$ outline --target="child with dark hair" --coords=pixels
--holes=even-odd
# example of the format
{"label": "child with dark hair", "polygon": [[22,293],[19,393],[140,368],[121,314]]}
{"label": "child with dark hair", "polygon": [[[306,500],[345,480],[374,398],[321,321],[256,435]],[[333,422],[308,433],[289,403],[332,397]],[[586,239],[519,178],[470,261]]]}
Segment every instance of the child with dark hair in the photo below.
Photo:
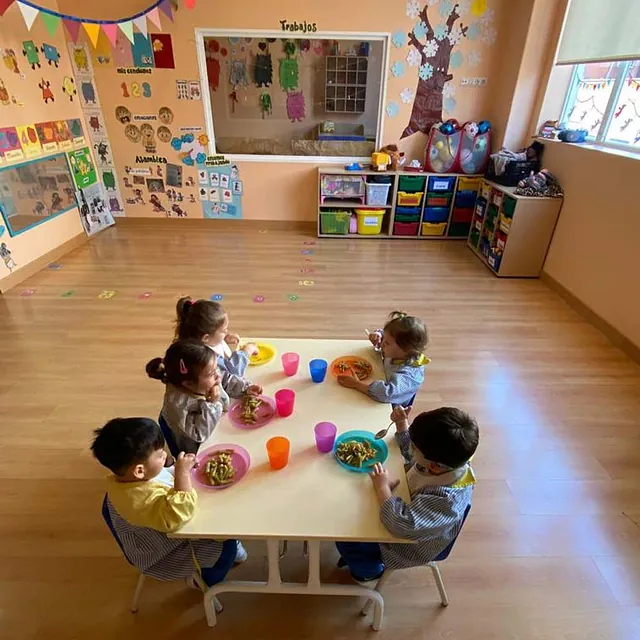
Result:
{"label": "child with dark hair", "polygon": [[378,402],[389,403],[395,406],[411,406],[418,390],[424,381],[424,367],[431,361],[423,354],[428,342],[427,328],[420,319],[406,314],[400,311],[395,311],[390,314],[389,319],[383,328],[369,334],[369,338],[376,350],[382,351],[385,379],[366,384],[349,375],[338,376],[338,381],[342,386],[355,389],[368,395]]}
{"label": "child with dark hair", "polygon": [[202,342],[191,340],[179,340],[170,345],[163,358],[155,358],[146,365],[146,371],[150,378],[159,380],[166,385],[161,416],[173,434],[178,451],[197,452],[199,447],[212,433],[222,416],[228,409],[230,397],[238,398],[245,394],[258,395],[262,393],[261,387],[227,371],[220,372],[218,368],[218,360],[215,353]]}
{"label": "child with dark hair", "polygon": [[220,369],[239,376],[243,376],[248,365],[249,357],[259,351],[254,343],[248,343],[239,349],[240,337],[236,334],[228,333],[229,321],[228,315],[220,303],[204,299],[193,301],[189,296],[178,299],[176,310],[177,315],[176,324],[176,338],[183,340],[195,340],[203,342],[218,355],[218,365]]}
{"label": "child with dark hair", "polygon": [[116,418],[97,430],[91,447],[94,457],[113,473],[107,479],[107,506],[113,528],[128,560],[144,574],[164,581],[191,577],[194,571],[199,571],[204,582],[210,586],[223,580],[235,561],[246,560],[246,552],[235,539],[222,542],[211,540],[181,540],[168,538],[167,534],[178,530],[194,516],[197,506],[197,494],[191,484],[190,472],[195,463],[195,455],[180,453],[173,469],[165,468],[164,438],[158,425],[149,418]]}
{"label": "child with dark hair", "polygon": [[356,580],[364,582],[379,578],[385,569],[399,569],[425,565],[434,560],[457,536],[470,506],[475,478],[469,462],[476,450],[479,440],[478,424],[471,417],[459,409],[444,407],[418,415],[410,426],[407,418],[409,411],[397,406],[390,415],[396,426],[396,440],[406,462],[406,475],[411,497],[410,505],[391,493],[399,482],[391,480],[382,465],[375,465],[371,478],[380,506],[380,520],[392,535],[414,541],[418,544],[336,543],[341,556],[340,566],[347,566]]}

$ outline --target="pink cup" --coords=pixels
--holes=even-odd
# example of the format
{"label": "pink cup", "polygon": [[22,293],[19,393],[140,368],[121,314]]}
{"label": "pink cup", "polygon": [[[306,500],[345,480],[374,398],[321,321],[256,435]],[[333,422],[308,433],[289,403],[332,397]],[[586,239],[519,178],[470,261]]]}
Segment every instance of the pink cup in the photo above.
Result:
{"label": "pink cup", "polygon": [[290,352],[288,353],[284,353],[281,357],[282,364],[285,374],[290,377],[295,375],[297,373],[299,365],[299,354]]}
{"label": "pink cup", "polygon": [[331,452],[333,448],[337,430],[336,426],[332,423],[328,422],[320,422],[314,427],[314,431],[317,449],[321,453],[327,453]]}
{"label": "pink cup", "polygon": [[275,397],[277,412],[280,417],[288,417],[293,413],[295,401],[295,392],[290,389],[281,389],[275,393]]}

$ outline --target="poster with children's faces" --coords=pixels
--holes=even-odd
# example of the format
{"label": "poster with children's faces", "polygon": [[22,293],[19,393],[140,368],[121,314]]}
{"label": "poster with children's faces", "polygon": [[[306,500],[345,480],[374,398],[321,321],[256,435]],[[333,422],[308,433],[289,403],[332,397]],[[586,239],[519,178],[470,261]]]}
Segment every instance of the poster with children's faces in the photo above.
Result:
{"label": "poster with children's faces", "polygon": [[[197,165],[199,183],[198,196],[202,205],[204,218],[229,219],[242,219],[242,191],[240,178],[239,167],[230,163],[222,156],[210,156],[204,162]],[[236,182],[240,185],[240,189],[236,186]]]}

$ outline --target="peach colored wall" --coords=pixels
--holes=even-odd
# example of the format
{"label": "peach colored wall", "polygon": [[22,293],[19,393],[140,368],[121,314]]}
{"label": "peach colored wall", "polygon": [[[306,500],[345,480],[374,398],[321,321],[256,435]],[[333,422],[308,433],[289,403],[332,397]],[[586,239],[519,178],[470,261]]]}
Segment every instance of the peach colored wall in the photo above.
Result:
{"label": "peach colored wall", "polygon": [[573,145],[547,142],[543,162],[559,179],[565,191],[565,200],[545,265],[543,270],[638,347],[640,347],[640,253],[637,248],[640,235],[640,221],[637,192],[640,181],[640,160]]}
{"label": "peach colored wall", "polygon": [[[0,18],[0,46],[5,49],[13,49],[16,53],[19,67],[23,77],[11,71],[0,61],[0,77],[7,89],[22,105],[0,106],[0,126],[17,126],[53,120],[83,117],[77,99],[72,102],[62,91],[62,77],[72,75],[64,36],[61,27],[52,39],[39,19],[28,32],[18,7],[14,5],[8,9],[4,17]],[[0,241],[5,243],[17,265],[14,274],[33,261],[78,235],[84,233],[77,207],[69,211],[11,238],[7,229]],[[40,46],[44,42],[57,47],[61,57],[58,69],[49,66],[40,52],[41,69],[31,69],[22,53],[24,40],[32,40]],[[49,81],[54,95],[54,102],[44,103],[38,84],[42,78]],[[0,261],[0,281],[11,274]],[[55,9],[55,2],[49,2],[42,5]],[[0,168],[8,165],[0,164]]]}
{"label": "peach colored wall", "polygon": [[[274,0],[269,3],[245,0],[233,3],[216,3],[213,11],[211,3],[200,0],[193,11],[180,8],[172,23],[163,17],[163,32],[172,33],[176,70],[155,69],[152,74],[138,77],[117,75],[113,67],[94,67],[97,86],[113,148],[123,198],[131,197],[131,189],[125,188],[122,182],[125,166],[132,166],[141,148],[125,140],[122,126],[115,119],[114,108],[123,103],[135,113],[146,114],[156,113],[161,106],[169,106],[176,114],[171,133],[180,126],[204,125],[203,103],[199,101],[178,101],[175,97],[175,79],[196,80],[198,76],[194,28],[237,29],[280,29],[280,20],[317,22],[318,32],[311,36],[321,40],[324,32],[393,33],[397,31],[408,32],[414,23],[406,14],[408,3],[383,0],[327,0],[306,5],[293,0]],[[240,175],[244,185],[243,216],[250,219],[314,219],[316,214],[315,180],[318,163],[311,162],[302,164],[241,162]],[[462,120],[487,118],[492,95],[501,79],[494,71],[498,59],[501,39],[490,47],[483,32],[477,30],[473,39],[464,39],[459,47],[461,66],[449,70],[454,74],[455,108],[444,116]],[[385,112],[383,143],[397,142],[409,119],[412,104],[401,102],[400,93],[405,88],[416,90],[418,67],[408,67],[406,57],[410,47],[406,44],[400,47],[391,46],[391,63],[402,62],[406,70],[402,77],[388,76],[386,105],[393,100],[399,107],[398,115],[390,118]],[[108,3],[59,0],[60,11],[96,18],[114,19],[129,15],[148,6],[149,0],[112,0]],[[489,9],[484,19],[496,27],[511,8],[505,0],[474,0],[465,4],[466,8]],[[148,81],[152,87],[152,99],[121,98],[120,83],[133,80]],[[419,133],[401,142],[409,157],[423,158],[426,138]],[[126,216],[161,217],[148,204],[134,205],[125,205]],[[459,79],[465,76],[488,77],[488,84],[483,87],[461,87]],[[158,142],[157,154],[175,162],[177,154],[168,146]],[[445,21],[439,16],[437,5],[428,9],[434,27]],[[184,207],[190,217],[201,217],[201,208],[199,203]],[[470,11],[460,21],[464,26],[479,19]],[[477,65],[469,65],[469,53],[478,52]],[[195,169],[184,168],[184,177],[195,176]]]}

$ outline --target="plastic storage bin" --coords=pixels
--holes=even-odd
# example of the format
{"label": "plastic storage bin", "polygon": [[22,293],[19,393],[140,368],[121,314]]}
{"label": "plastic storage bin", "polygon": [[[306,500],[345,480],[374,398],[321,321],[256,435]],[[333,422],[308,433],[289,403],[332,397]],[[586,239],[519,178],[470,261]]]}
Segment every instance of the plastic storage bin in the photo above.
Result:
{"label": "plastic storage bin", "polygon": [[376,209],[356,209],[355,212],[357,216],[357,230],[359,235],[376,235],[381,233],[382,225],[385,212],[384,210]]}
{"label": "plastic storage bin", "polygon": [[423,192],[413,192],[411,193],[402,191],[398,191],[397,204],[401,206],[406,206],[411,207],[420,206],[421,202],[422,202]]}
{"label": "plastic storage bin", "polygon": [[468,208],[472,209],[475,205],[477,197],[477,192],[472,190],[460,190],[456,193],[455,202],[455,206],[462,208]]}
{"label": "plastic storage bin", "polygon": [[418,234],[420,224],[419,221],[415,222],[405,223],[396,221],[394,222],[393,233],[394,235],[407,236],[417,236]]}
{"label": "plastic storage bin", "polygon": [[424,191],[425,184],[426,182],[426,178],[422,176],[403,176],[405,175],[399,177],[399,190],[409,192]]}
{"label": "plastic storage bin", "polygon": [[456,180],[455,176],[430,176],[428,184],[428,191],[452,191]]}
{"label": "plastic storage bin", "polygon": [[349,212],[343,211],[320,211],[320,230],[322,234],[339,235],[345,235],[349,233],[349,226],[351,215]]}
{"label": "plastic storage bin", "polygon": [[473,209],[463,208],[454,208],[452,214],[452,219],[451,219],[453,223],[465,223],[470,224],[472,220],[474,211]]}
{"label": "plastic storage bin", "polygon": [[452,193],[448,192],[428,192],[426,198],[426,206],[441,207],[448,207],[450,203]]}
{"label": "plastic storage bin", "polygon": [[328,175],[321,176],[321,204],[328,198],[343,199],[351,199],[358,200],[364,205],[365,189],[365,185],[364,176]]}
{"label": "plastic storage bin", "polygon": [[424,211],[423,217],[423,221],[431,223],[439,223],[446,222],[449,217],[449,209],[445,207],[426,207]]}
{"label": "plastic storage bin", "polygon": [[487,201],[482,198],[478,198],[476,202],[475,209],[475,214],[477,218],[482,219],[485,214],[487,205]]}
{"label": "plastic storage bin", "polygon": [[450,237],[466,237],[469,233],[470,227],[469,223],[452,222],[449,226],[448,233],[447,235]]}
{"label": "plastic storage bin", "polygon": [[366,182],[366,201],[367,205],[371,205],[386,206],[388,199],[388,195],[391,184],[389,183],[379,183]]}
{"label": "plastic storage bin", "polygon": [[503,208],[504,214],[508,217],[513,217],[514,212],[516,207],[516,199],[509,196],[505,196],[503,203]]}
{"label": "plastic storage bin", "polygon": [[477,193],[478,189],[480,185],[481,179],[477,177],[458,177],[458,191],[464,190],[468,190],[473,191]]}
{"label": "plastic storage bin", "polygon": [[446,222],[440,223],[434,223],[424,222],[422,225],[421,236],[443,236],[446,229],[447,224]]}
{"label": "plastic storage bin", "polygon": [[491,186],[486,182],[482,182],[480,189],[480,196],[487,200],[490,198],[491,190]]}
{"label": "plastic storage bin", "polygon": [[480,236],[480,232],[476,229],[475,228],[471,230],[469,237],[469,241],[471,245],[477,248],[478,243]]}

